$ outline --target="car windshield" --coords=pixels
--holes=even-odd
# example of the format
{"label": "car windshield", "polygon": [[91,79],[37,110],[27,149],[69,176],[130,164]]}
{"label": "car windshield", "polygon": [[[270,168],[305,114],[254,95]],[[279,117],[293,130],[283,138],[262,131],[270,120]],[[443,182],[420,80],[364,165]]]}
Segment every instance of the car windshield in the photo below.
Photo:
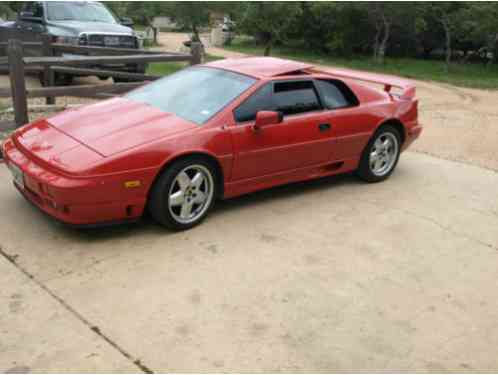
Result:
{"label": "car windshield", "polygon": [[161,79],[131,92],[124,96],[130,99],[151,105],[165,112],[173,113],[180,117],[198,124],[203,124],[256,82],[256,79],[229,71],[204,67],[186,69]]}
{"label": "car windshield", "polygon": [[59,2],[57,1],[51,2],[47,2],[47,19],[54,21],[69,20],[90,22],[94,22],[117,23],[111,12],[106,7],[101,4],[96,2],[76,1],[63,1]]}

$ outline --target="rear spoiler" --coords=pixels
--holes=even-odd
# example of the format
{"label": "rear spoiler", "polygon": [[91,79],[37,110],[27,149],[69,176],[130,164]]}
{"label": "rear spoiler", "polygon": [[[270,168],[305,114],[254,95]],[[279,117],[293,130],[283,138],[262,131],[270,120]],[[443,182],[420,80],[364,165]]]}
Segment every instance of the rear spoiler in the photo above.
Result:
{"label": "rear spoiler", "polygon": [[334,68],[326,69],[315,69],[313,68],[308,71],[315,73],[328,75],[340,78],[344,78],[377,84],[384,85],[384,91],[391,94],[391,89],[395,87],[401,90],[401,94],[399,94],[399,99],[409,100],[415,98],[416,88],[413,82],[394,76],[359,71],[346,69],[338,69]]}

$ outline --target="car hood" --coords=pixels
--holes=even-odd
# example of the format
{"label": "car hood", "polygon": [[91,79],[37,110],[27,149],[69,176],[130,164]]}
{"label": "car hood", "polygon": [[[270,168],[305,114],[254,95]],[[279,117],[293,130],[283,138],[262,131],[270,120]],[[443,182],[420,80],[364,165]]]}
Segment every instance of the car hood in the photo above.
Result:
{"label": "car hood", "polygon": [[100,22],[88,22],[80,21],[67,20],[63,21],[51,21],[47,22],[47,27],[50,34],[56,35],[60,34],[78,36],[82,32],[88,33],[105,34],[113,34],[113,33],[129,35],[134,35],[132,29],[124,25]]}
{"label": "car hood", "polygon": [[115,98],[65,111],[51,117],[46,120],[50,125],[73,140],[91,149],[104,157],[110,156],[160,139],[199,128],[198,126],[171,113],[167,113],[142,103],[123,98]]}

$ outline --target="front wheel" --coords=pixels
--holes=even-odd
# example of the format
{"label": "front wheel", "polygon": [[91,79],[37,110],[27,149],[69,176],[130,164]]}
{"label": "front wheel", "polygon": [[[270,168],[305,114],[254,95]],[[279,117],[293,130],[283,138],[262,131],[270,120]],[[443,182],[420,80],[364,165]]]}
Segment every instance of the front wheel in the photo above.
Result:
{"label": "front wheel", "polygon": [[394,170],[399,159],[401,148],[401,138],[398,130],[394,127],[390,125],[383,125],[378,129],[365,148],[362,155],[357,173],[359,177],[368,182],[378,182],[384,180],[390,176]]}
{"label": "front wheel", "polygon": [[173,163],[159,178],[154,185],[151,194],[149,204],[149,210],[153,218],[161,224],[173,230],[183,230],[188,229],[200,223],[206,216],[214,202],[216,195],[216,176],[212,164],[201,158],[188,158]]}

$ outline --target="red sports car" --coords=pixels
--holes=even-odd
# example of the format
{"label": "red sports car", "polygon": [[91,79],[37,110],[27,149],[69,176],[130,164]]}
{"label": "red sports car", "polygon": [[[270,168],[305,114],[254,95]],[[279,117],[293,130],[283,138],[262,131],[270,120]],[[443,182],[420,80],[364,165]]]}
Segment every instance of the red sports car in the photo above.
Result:
{"label": "red sports car", "polygon": [[[352,171],[368,182],[384,181],[393,171],[400,155],[421,133],[413,84],[399,78],[339,69],[321,71],[308,64],[280,59],[255,57],[222,60],[189,68],[141,87],[123,96],[68,110],[45,119],[36,121],[17,130],[3,145],[4,158],[13,175],[14,184],[25,197],[45,212],[63,222],[78,225],[91,225],[138,219],[147,209],[155,220],[171,229],[187,229],[201,222],[218,198],[228,198],[277,185]],[[372,83],[383,84],[383,90],[372,87]]]}

